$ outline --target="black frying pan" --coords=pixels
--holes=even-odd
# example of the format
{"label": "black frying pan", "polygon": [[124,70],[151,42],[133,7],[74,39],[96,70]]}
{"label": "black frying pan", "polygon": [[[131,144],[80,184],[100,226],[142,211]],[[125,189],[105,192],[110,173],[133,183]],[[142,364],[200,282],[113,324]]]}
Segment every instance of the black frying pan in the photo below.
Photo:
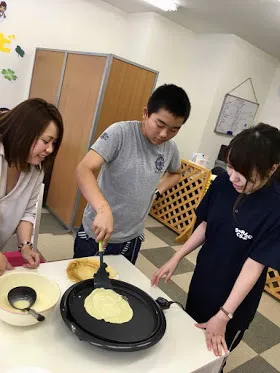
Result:
{"label": "black frying pan", "polygon": [[130,284],[121,281],[111,280],[114,290],[126,298],[133,310],[133,318],[129,322],[122,324],[114,324],[108,323],[102,320],[98,320],[88,315],[84,307],[85,298],[94,290],[94,279],[90,279],[78,283],[69,288],[62,297],[60,308],[62,317],[65,323],[70,329],[79,339],[109,350],[122,351],[133,351],[145,349],[157,343],[164,335],[166,328],[166,320],[162,310],[158,304],[146,293],[140,289]]}

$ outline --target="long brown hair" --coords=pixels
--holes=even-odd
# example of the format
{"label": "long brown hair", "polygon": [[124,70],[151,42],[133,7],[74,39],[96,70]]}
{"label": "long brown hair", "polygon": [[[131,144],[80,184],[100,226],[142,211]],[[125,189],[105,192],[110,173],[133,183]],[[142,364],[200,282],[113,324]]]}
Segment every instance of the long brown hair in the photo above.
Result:
{"label": "long brown hair", "polygon": [[44,170],[51,164],[52,164],[61,144],[63,136],[63,121],[61,115],[56,107],[42,99],[38,98],[29,99],[21,103],[11,110],[0,117],[0,140],[3,144],[5,152],[5,157],[9,165],[9,166],[14,165],[21,171],[28,171],[31,165],[27,162],[31,148],[52,121],[57,126],[58,132],[58,137],[53,152],[40,164]]}

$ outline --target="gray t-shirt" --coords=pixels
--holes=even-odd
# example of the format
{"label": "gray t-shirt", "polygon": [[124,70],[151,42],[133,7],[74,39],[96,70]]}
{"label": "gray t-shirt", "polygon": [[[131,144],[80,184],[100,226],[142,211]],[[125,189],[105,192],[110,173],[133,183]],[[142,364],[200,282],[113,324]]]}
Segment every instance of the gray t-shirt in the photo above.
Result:
{"label": "gray t-shirt", "polygon": [[[105,198],[108,202],[112,210],[114,221],[114,229],[109,241],[111,243],[124,243],[138,236],[143,233],[145,220],[150,210],[154,193],[161,178],[166,170],[172,173],[177,172],[180,167],[180,159],[178,149],[173,139],[160,145],[153,145],[149,140],[145,138],[141,130],[141,122],[137,121],[127,121],[113,124],[105,131],[93,145],[91,149],[98,153],[105,161],[98,176],[98,184]],[[95,238],[92,228],[93,221],[96,215],[95,210],[88,204],[84,212],[83,221],[84,230],[90,237]]]}

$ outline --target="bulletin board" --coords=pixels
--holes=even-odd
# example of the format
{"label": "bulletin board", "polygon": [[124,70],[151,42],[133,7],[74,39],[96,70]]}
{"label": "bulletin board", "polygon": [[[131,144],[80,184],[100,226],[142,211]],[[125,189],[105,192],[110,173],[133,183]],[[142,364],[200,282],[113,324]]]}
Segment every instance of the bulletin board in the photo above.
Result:
{"label": "bulletin board", "polygon": [[216,126],[215,131],[217,133],[233,136],[237,135],[243,130],[251,126],[252,126],[253,122],[259,106],[259,104],[242,98],[227,94],[225,97]]}
{"label": "bulletin board", "polygon": [[[251,78],[248,78],[228,93],[225,96],[219,116],[216,124],[215,131],[216,133],[225,135],[234,136],[253,125],[253,122],[259,106],[253,83]],[[255,101],[251,101],[237,96],[232,94],[233,90],[234,91],[246,83],[250,84],[253,95],[254,95]]]}

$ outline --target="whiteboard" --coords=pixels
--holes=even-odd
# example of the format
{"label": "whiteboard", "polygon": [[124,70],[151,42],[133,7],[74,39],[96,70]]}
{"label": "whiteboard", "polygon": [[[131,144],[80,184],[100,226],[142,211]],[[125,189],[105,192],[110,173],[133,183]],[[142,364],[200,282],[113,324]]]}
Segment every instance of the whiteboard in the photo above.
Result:
{"label": "whiteboard", "polygon": [[227,94],[225,97],[216,126],[215,132],[227,135],[234,136],[238,134],[243,130],[251,126],[252,126],[259,104],[242,98]]}

